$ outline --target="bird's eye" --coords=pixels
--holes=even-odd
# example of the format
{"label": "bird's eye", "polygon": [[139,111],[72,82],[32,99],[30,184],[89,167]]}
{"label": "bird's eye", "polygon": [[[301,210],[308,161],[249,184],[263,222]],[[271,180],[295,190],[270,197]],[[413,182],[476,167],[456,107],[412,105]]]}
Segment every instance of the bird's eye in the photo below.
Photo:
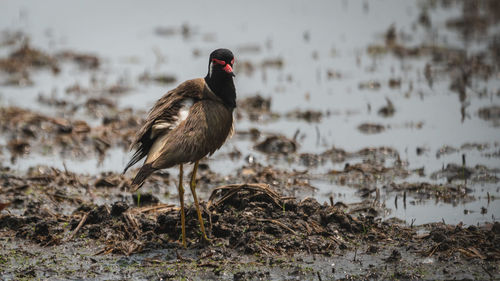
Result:
{"label": "bird's eye", "polygon": [[213,58],[212,61],[218,64],[222,65],[226,65],[226,62],[222,60],[220,60]]}

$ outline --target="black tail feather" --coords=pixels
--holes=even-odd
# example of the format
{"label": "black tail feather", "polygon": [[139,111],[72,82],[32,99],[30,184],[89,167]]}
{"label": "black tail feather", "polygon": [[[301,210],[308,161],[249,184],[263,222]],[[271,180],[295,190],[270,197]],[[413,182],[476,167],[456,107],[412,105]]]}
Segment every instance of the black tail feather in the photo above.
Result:
{"label": "black tail feather", "polygon": [[123,172],[124,175],[128,169],[139,161],[147,155],[147,153],[145,153],[143,149],[139,148],[134,154],[132,158],[128,163],[125,168]]}
{"label": "black tail feather", "polygon": [[144,164],[136,175],[132,183],[131,191],[133,192],[139,189],[143,184],[147,177],[157,170],[150,165],[152,164]]}

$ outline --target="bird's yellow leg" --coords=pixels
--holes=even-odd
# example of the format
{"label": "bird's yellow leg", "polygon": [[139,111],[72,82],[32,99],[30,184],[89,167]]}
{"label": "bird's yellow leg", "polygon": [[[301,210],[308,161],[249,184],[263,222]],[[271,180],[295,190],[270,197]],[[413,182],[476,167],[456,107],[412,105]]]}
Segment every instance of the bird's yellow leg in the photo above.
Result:
{"label": "bird's yellow leg", "polygon": [[183,176],[183,166],[184,165],[180,164],[179,173],[179,179],[178,192],[181,208],[181,215],[182,235],[182,243],[184,248],[186,248],[186,238],[185,221],[184,202],[184,189],[182,184]]}
{"label": "bird's yellow leg", "polygon": [[207,236],[205,231],[203,219],[201,214],[198,200],[196,192],[196,175],[198,167],[199,161],[196,161],[194,165],[194,166],[190,183],[190,186],[192,194],[194,200],[200,226],[204,241],[210,241]]}

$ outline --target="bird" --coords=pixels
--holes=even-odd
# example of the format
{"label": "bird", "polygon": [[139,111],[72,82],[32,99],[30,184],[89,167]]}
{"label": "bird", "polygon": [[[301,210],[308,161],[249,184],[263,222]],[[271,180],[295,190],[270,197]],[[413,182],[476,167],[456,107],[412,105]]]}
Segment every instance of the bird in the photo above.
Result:
{"label": "bird", "polygon": [[179,174],[178,191],[181,210],[182,244],[186,248],[183,176],[183,164],[194,163],[190,186],[195,205],[203,240],[209,241],[205,229],[196,192],[196,174],[200,159],[217,151],[233,133],[233,112],[236,107],[236,91],[233,79],[235,75],[232,69],[236,59],[229,49],[221,48],[213,51],[209,56],[208,73],[204,78],[198,78],[187,80],[168,92],[157,101],[151,109],[145,121],[136,134],[129,149],[135,151],[125,168],[123,174],[132,166],[144,158],[146,159],[132,181],[130,190],[133,192],[140,188],[148,177],[155,171],[179,165]]}

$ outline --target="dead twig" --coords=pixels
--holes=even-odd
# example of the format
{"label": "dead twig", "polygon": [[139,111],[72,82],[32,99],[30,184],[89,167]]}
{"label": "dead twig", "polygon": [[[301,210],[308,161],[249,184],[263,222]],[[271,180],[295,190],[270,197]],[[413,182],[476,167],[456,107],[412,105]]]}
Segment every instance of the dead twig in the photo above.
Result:
{"label": "dead twig", "polygon": [[106,247],[99,251],[94,254],[94,256],[100,255],[102,254],[106,255],[111,253],[113,250],[113,248],[109,246]]}
{"label": "dead twig", "polygon": [[[234,184],[221,186],[214,189],[208,201],[207,206],[208,210],[212,206],[218,206],[242,190],[252,191],[254,193],[261,193],[266,195],[280,208],[284,207],[281,202],[286,198],[282,197],[272,189],[270,188],[268,184],[256,183],[258,184],[244,184]],[[217,200],[216,199],[219,195],[221,198]],[[289,197],[285,199],[290,199]]]}
{"label": "dead twig", "polygon": [[125,212],[124,214],[125,220],[128,226],[133,230],[131,234],[127,229],[125,229],[129,234],[131,237],[138,238],[138,237],[142,231],[141,230],[138,223],[136,218],[129,212]]}
{"label": "dead twig", "polygon": [[297,235],[297,233],[293,230],[281,222],[277,220],[271,219],[261,219],[257,218],[256,220],[262,222],[270,222],[274,224],[276,224],[287,230],[293,234],[293,235]]}
{"label": "dead twig", "polygon": [[311,234],[313,230],[312,229],[306,221],[301,220],[296,223],[299,224],[303,226],[304,226],[304,227],[306,230],[308,234],[308,235],[312,235]]}
{"label": "dead twig", "polygon": [[487,270],[487,268],[483,265],[481,265],[482,269],[490,276],[490,280],[493,280],[493,274]]}
{"label": "dead twig", "polygon": [[147,206],[138,208],[134,208],[127,212],[132,213],[149,213],[164,212],[171,211],[179,209],[179,208],[172,204],[156,204],[158,205],[151,206]]}
{"label": "dead twig", "polygon": [[314,232],[317,233],[321,233],[325,232],[325,229],[319,224],[315,221],[313,220],[311,220],[308,222],[311,227],[312,227]]}
{"label": "dead twig", "polygon": [[70,235],[65,241],[66,242],[70,241],[76,234],[85,223],[88,217],[89,213],[87,213],[89,212],[85,213],[77,226]]}
{"label": "dead twig", "polygon": [[472,258],[476,257],[482,259],[482,260],[486,259],[486,257],[480,253],[477,249],[470,247],[466,249],[460,248],[456,249],[468,257]]}
{"label": "dead twig", "polygon": [[431,251],[429,255],[427,256],[430,257],[431,257],[439,247],[441,244],[442,243],[438,243]]}

